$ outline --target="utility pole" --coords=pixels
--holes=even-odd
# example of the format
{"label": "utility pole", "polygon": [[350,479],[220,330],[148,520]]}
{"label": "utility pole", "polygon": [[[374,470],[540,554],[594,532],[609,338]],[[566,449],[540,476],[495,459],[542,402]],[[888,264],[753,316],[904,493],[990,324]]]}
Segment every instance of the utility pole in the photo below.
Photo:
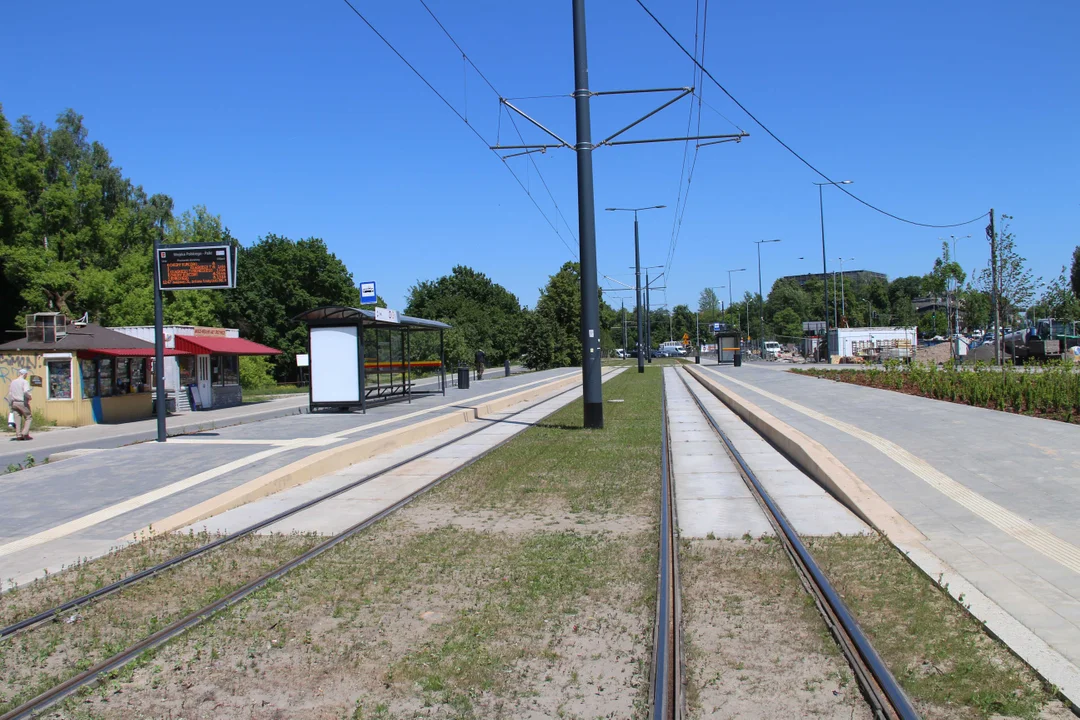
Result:
{"label": "utility pole", "polygon": [[1004,365],[1003,350],[999,340],[1002,336],[1001,330],[1000,307],[1000,278],[994,215],[994,211],[992,207],[989,212],[989,224],[985,230],[990,244],[992,277],[991,289],[994,318],[994,346],[995,362],[1001,365],[1004,379]]}
{"label": "utility pole", "polygon": [[623,341],[622,346],[625,352],[627,345],[627,328],[625,308],[625,304],[623,300],[621,300],[622,330],[623,328]]}
{"label": "utility pole", "polygon": [[584,427],[603,429],[603,412],[599,318],[599,296],[596,251],[590,104],[586,38],[585,0],[572,0],[574,60],[575,72],[576,151],[578,190],[579,246],[581,289],[581,325]]}
{"label": "utility pole", "polygon": [[635,244],[636,291],[637,325],[637,339],[636,343],[638,350],[637,357],[638,373],[644,373],[643,343],[642,345],[643,331],[642,304],[641,287],[641,275],[639,239],[637,213],[635,211],[635,232],[634,236]]}
{"label": "utility pole", "polygon": [[[167,438],[166,423],[167,403],[166,394],[164,357],[163,304],[161,286],[159,248],[159,240],[155,237],[153,252],[154,308],[155,328],[155,364],[156,396],[157,442],[166,442]],[[162,219],[159,231],[160,239],[164,241],[164,219]]]}
{"label": "utility pole", "polygon": [[651,346],[651,316],[649,296],[649,281],[648,270],[646,270],[646,282],[645,287],[646,299],[645,303],[646,323],[645,337],[646,341],[645,351],[648,357],[648,363],[652,363]]}

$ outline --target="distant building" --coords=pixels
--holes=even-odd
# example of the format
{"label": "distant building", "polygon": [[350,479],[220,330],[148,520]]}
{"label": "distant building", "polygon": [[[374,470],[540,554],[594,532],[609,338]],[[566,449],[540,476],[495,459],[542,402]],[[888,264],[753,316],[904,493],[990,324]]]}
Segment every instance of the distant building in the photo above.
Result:
{"label": "distant building", "polygon": [[[888,276],[883,273],[867,270],[844,270],[843,274],[845,282],[850,282],[857,281],[868,282],[874,280],[880,280],[884,282],[888,282]],[[794,281],[801,286],[805,285],[808,281],[813,280],[821,281],[824,276],[824,273],[809,273],[805,274],[784,276],[779,279]],[[834,272],[830,272],[829,275],[832,276]],[[834,274],[839,274],[838,270]]]}

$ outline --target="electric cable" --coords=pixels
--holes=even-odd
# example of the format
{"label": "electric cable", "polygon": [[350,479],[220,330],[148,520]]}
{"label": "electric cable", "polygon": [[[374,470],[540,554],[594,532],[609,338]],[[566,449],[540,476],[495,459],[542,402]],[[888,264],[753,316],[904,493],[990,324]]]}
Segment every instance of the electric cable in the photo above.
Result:
{"label": "electric cable", "polygon": [[879,213],[901,222],[921,227],[941,229],[959,227],[977,222],[988,216],[988,212],[964,222],[948,224],[933,224],[914,221],[891,213],[864,200],[842,186],[812,164],[781,139],[766,126],[721,84],[678,40],[645,4],[642,0],[636,0],[637,3],[680,50],[690,58],[710,80],[752,120],[785,149],[815,173],[831,184],[835,184],[841,191],[865,206]]}
{"label": "electric cable", "polygon": [[[503,96],[494,85],[479,68],[430,8],[424,0],[419,0],[420,3],[454,46],[462,55],[463,59],[469,63],[487,85],[501,100]],[[554,205],[556,211],[572,236],[577,242],[577,237],[562,212],[531,153],[526,156],[532,165]],[[522,144],[526,144],[524,138],[512,114],[508,112],[509,117]],[[573,256],[577,259],[577,253],[572,251]]]}
{"label": "electric cable", "polygon": [[[490,150],[490,144],[485,140],[483,136],[454,106],[443,94],[439,92],[415,66],[407,60],[401,52],[383,35],[372,24],[349,0],[342,0],[394,54],[467,126],[485,146]],[[508,170],[561,241],[576,259],[577,253],[565,240],[554,223],[548,217],[513,169],[505,162],[501,162]],[[503,159],[497,152],[491,150],[493,154],[501,160]]]}

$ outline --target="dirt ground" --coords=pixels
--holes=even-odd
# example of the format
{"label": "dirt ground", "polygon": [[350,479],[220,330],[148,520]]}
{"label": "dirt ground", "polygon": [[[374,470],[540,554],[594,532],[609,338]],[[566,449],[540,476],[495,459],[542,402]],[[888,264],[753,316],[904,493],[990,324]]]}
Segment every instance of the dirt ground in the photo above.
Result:
{"label": "dirt ground", "polygon": [[654,558],[638,552],[656,537],[647,519],[631,516],[517,512],[514,516],[421,501],[359,539],[345,544],[245,603],[139,662],[138,666],[65,706],[56,718],[182,717],[187,718],[583,718],[636,716],[646,701],[651,600],[634,578],[647,577]]}
{"label": "dirt ground", "polygon": [[845,719],[872,717],[852,674],[821,621],[778,542],[770,538],[755,540],[697,540],[683,544],[682,563],[684,636],[686,648],[688,708],[690,718],[736,718],[757,719],[812,717]]}

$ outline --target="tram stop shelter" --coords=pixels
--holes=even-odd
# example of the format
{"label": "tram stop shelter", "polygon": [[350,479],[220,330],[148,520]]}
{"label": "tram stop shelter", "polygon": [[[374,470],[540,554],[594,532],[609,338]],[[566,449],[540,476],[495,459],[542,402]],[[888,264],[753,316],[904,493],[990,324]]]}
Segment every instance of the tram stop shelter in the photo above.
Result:
{"label": "tram stop shelter", "polygon": [[740,351],[741,341],[741,335],[739,331],[734,329],[725,329],[720,331],[715,334],[717,342],[717,360],[718,364],[723,364],[734,363],[736,352]]}
{"label": "tram stop shelter", "polygon": [[[294,317],[292,321],[307,324],[310,380],[309,391],[309,409],[313,411],[330,408],[345,411],[358,408],[365,412],[369,404],[405,400],[410,402],[414,395],[445,394],[444,332],[452,326],[442,322],[406,316],[384,308],[372,310],[340,306],[325,306],[306,311]],[[420,374],[436,376],[435,382],[421,385],[415,382]]]}

